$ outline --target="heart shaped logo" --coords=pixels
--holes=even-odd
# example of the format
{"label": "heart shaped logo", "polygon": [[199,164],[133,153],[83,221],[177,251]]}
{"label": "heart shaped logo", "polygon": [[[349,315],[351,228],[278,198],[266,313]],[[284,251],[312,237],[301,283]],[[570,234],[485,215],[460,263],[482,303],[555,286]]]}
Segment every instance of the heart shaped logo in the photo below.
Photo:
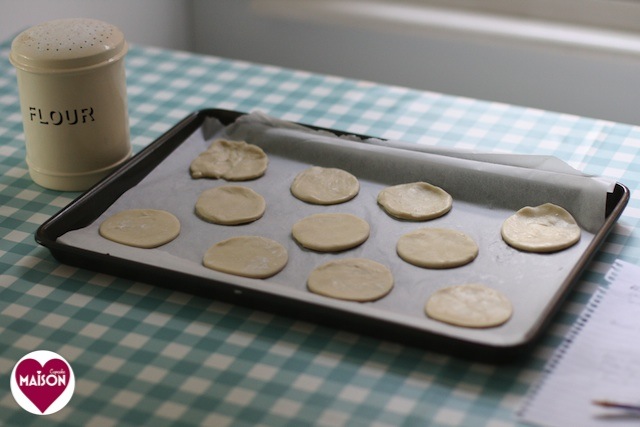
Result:
{"label": "heart shaped logo", "polygon": [[47,351],[36,351],[25,356],[15,365],[11,380],[11,388],[15,399],[22,407],[30,412],[42,415],[46,415],[56,412],[67,404],[71,397],[75,383],[73,372],[69,364],[60,356],[55,353]]}

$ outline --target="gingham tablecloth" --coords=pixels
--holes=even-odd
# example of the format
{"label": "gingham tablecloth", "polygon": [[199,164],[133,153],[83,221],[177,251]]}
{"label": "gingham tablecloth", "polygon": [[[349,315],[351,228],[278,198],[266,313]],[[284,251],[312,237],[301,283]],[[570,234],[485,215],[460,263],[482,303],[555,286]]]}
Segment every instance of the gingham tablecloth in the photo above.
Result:
{"label": "gingham tablecloth", "polygon": [[[15,72],[8,60],[10,42],[0,45],[0,424],[11,426],[49,425],[82,426],[196,425],[217,426],[305,426],[517,426],[516,410],[596,286],[605,285],[603,275],[616,257],[635,263],[640,258],[639,201],[635,194],[640,178],[640,128],[587,118],[340,78],[174,51],[133,46],[126,60],[132,141],[137,152],[192,111],[210,107],[242,111],[258,110],[288,120],[421,144],[478,149],[488,151],[555,155],[587,173],[614,178],[632,189],[632,200],[609,238],[536,349],[526,359],[505,367],[469,362],[435,353],[165,289],[61,264],[33,240],[37,227],[79,195],[46,190],[31,182],[27,171]],[[66,407],[53,415],[35,416],[18,407],[9,390],[9,376],[17,360],[33,350],[51,350],[69,361],[76,375],[75,395]]]}

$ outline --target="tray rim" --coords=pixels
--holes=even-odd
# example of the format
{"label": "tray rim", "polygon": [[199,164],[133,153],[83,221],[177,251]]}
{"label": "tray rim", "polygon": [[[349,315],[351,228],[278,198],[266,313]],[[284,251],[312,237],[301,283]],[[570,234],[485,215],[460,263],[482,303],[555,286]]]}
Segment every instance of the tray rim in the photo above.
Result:
{"label": "tray rim", "polygon": [[[570,290],[605,240],[626,206],[630,198],[630,190],[623,184],[616,182],[613,192],[607,194],[607,207],[605,222],[560,286],[562,296],[551,304],[548,311],[528,337],[517,343],[503,345],[473,342],[412,327],[405,324],[400,325],[358,313],[346,312],[339,308],[325,306],[256,290],[249,290],[233,284],[199,277],[174,270],[143,265],[129,260],[82,249],[58,242],[57,238],[69,231],[86,226],[94,220],[127,190],[133,187],[195,131],[209,118],[215,118],[227,125],[246,113],[236,111],[212,108],[206,108],[189,114],[109,175],[79,196],[42,224],[36,231],[35,238],[37,243],[49,249],[55,259],[63,263],[202,296],[305,320],[384,339],[484,362],[504,362],[512,360],[525,353],[540,337],[568,295]],[[340,136],[350,135],[362,138],[372,138],[370,136],[304,124],[311,129],[328,131]],[[177,290],[175,283],[181,283]],[[269,304],[265,304],[265,298],[269,300]]]}

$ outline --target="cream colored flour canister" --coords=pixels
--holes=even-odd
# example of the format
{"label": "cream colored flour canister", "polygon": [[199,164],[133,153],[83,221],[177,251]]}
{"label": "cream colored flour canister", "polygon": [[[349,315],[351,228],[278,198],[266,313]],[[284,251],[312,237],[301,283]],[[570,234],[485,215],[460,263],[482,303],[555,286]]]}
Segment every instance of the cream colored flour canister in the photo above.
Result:
{"label": "cream colored flour canister", "polygon": [[31,177],[38,185],[55,190],[78,191],[87,189],[125,161],[131,156],[124,61],[128,46],[121,31],[109,23],[83,18],[50,21],[25,30],[13,40],[10,56],[11,63],[16,67],[26,146],[26,159]]}

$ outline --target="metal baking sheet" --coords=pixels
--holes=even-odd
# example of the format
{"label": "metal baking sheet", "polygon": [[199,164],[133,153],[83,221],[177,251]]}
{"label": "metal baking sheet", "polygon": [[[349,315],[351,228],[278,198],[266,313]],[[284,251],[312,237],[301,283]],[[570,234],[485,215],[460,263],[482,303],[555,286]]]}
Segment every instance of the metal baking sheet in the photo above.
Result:
{"label": "metal baking sheet", "polygon": [[[363,137],[307,132],[296,125],[248,124],[240,124],[248,115],[221,110],[203,110],[188,117],[117,171],[69,205],[40,228],[36,239],[64,262],[167,286],[290,314],[450,352],[469,354],[469,349],[482,350],[473,354],[479,358],[501,360],[526,349],[543,329],[621,213],[629,198],[627,188],[617,183],[608,192],[588,177],[551,167],[552,172],[497,162],[462,159],[455,156],[420,152],[403,145]],[[188,172],[189,163],[217,137],[231,137],[262,146],[270,160],[268,172],[260,179],[239,183],[260,192],[267,201],[267,210],[262,219],[244,226],[220,226],[202,221],[192,212],[199,193],[207,188],[231,184],[222,180],[192,180]],[[499,232],[502,221],[522,206],[539,204],[546,201],[572,205],[584,230],[580,242],[568,250],[546,255],[521,252],[503,243]],[[441,287],[472,282],[494,287],[509,297],[515,307],[512,319],[497,328],[474,329],[451,326],[428,318],[423,311],[428,296]],[[368,303],[341,301],[312,294],[306,288],[306,278],[313,268],[334,258],[365,257],[385,264],[392,270],[396,286],[384,299]],[[266,280],[248,279],[208,270],[200,264],[204,253],[213,243],[238,235],[260,235],[280,241],[289,251],[289,263],[282,272]],[[402,234],[424,226],[454,228],[469,234],[481,248],[476,261],[456,269],[432,270],[415,267],[398,258],[394,244]],[[169,210],[178,217],[183,228],[178,239],[157,249],[146,250],[126,247],[103,239],[96,232],[101,221],[116,212],[128,208],[152,208]],[[292,224],[299,219],[318,212],[350,212],[364,218],[371,226],[371,237],[362,245],[346,252],[322,254],[300,248],[289,235]],[[388,185],[423,180],[442,187],[454,196],[454,207],[446,216],[426,222],[399,221],[387,215],[376,203],[377,193]],[[359,195],[348,203],[329,206],[310,205],[294,198],[288,188],[296,174],[312,165],[344,168],[358,177],[361,187]],[[522,178],[514,178],[514,170],[522,173]]]}

